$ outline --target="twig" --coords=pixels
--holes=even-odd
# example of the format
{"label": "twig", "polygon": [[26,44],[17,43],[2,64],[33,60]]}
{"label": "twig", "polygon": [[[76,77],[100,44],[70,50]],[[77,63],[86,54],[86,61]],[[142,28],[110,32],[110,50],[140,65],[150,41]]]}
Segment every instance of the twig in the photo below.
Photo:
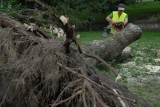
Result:
{"label": "twig", "polygon": [[85,90],[85,84],[83,84],[83,89],[82,87],[83,94],[82,92],[83,103],[84,107],[88,107],[85,96],[86,91]]}
{"label": "twig", "polygon": [[59,102],[51,105],[51,107],[54,107],[58,105],[66,102],[71,99],[72,99],[78,95],[82,93],[82,90],[81,90],[77,92],[71,96],[64,100],[62,100]]}
{"label": "twig", "polygon": [[1,100],[0,105],[0,107],[2,107],[2,106],[5,101],[9,90],[12,84],[12,81],[7,88],[7,89],[4,96]]}
{"label": "twig", "polygon": [[78,82],[79,82],[83,79],[79,79],[75,81],[70,83],[63,89],[57,98],[55,102],[55,103],[59,101],[57,100],[59,100],[61,96],[67,88],[71,86],[71,83],[73,84],[72,85],[77,83]]}
{"label": "twig", "polygon": [[90,84],[90,83],[87,82],[89,81],[84,80],[84,84],[88,91],[89,92],[91,93],[93,101],[93,105],[91,106],[96,107],[96,102],[95,93],[93,89]]}
{"label": "twig", "polygon": [[[122,106],[123,107],[128,107],[128,106],[119,96],[118,98]],[[113,91],[114,91],[117,96],[118,94],[117,92],[116,89],[113,89]]]}
{"label": "twig", "polygon": [[93,98],[93,107],[97,107],[96,102],[96,101],[100,103],[99,104],[103,107],[108,107],[99,97],[97,93],[98,92],[95,92],[91,85],[91,83],[90,85],[88,81],[85,81],[86,86],[89,91],[91,94]]}

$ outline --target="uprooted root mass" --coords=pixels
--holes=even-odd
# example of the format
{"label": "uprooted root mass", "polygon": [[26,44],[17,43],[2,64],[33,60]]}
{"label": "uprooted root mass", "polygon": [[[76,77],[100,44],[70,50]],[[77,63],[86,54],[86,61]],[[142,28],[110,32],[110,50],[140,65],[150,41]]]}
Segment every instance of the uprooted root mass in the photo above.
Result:
{"label": "uprooted root mass", "polygon": [[[42,37],[38,37],[35,35],[20,28],[17,28],[16,25],[8,27],[2,26],[0,28],[0,107],[63,107],[135,107],[137,103],[137,97],[128,91],[127,89],[111,80],[102,73],[97,71],[97,69],[90,65],[86,63],[82,55],[76,50],[72,48],[70,54],[65,54],[65,50],[63,46],[63,41],[50,37],[52,38],[47,39]],[[140,105],[145,107],[149,106],[142,101]],[[18,31],[24,31],[22,33]]]}

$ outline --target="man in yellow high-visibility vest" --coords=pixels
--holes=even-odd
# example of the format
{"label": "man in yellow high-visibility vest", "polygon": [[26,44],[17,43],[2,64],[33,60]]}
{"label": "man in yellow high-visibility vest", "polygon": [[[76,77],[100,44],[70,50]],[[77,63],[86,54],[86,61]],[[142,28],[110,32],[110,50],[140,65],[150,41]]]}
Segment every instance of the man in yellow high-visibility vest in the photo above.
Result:
{"label": "man in yellow high-visibility vest", "polygon": [[128,22],[128,16],[125,12],[124,14],[125,5],[121,3],[121,4],[118,5],[118,11],[114,11],[109,15],[106,17],[106,20],[110,23],[111,27],[111,33],[114,34],[118,31],[119,31],[124,28],[124,27]]}

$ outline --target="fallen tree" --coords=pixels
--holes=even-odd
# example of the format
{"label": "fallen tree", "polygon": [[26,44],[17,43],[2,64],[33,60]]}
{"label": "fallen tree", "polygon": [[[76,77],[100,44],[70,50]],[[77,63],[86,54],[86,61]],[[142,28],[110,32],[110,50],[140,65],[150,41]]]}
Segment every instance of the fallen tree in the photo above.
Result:
{"label": "fallen tree", "polygon": [[134,93],[129,92],[127,88],[115,82],[104,74],[91,65],[84,60],[83,56],[81,56],[77,50],[71,48],[70,54],[66,54],[63,44],[65,43],[59,39],[53,38],[47,34],[47,39],[42,33],[41,36],[36,35],[32,32],[28,32],[21,23],[12,19],[6,15],[0,12],[0,106],[3,107],[44,107],[48,106],[55,107],[138,107],[136,106],[145,107],[150,107],[150,105],[142,99],[133,94]]}

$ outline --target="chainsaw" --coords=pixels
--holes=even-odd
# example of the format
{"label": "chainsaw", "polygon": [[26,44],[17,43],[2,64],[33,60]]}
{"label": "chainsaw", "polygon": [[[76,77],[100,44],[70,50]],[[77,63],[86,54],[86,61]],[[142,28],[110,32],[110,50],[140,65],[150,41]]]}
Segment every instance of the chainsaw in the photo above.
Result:
{"label": "chainsaw", "polygon": [[124,25],[123,22],[118,22],[114,24],[113,23],[113,27],[117,30],[122,30]]}

